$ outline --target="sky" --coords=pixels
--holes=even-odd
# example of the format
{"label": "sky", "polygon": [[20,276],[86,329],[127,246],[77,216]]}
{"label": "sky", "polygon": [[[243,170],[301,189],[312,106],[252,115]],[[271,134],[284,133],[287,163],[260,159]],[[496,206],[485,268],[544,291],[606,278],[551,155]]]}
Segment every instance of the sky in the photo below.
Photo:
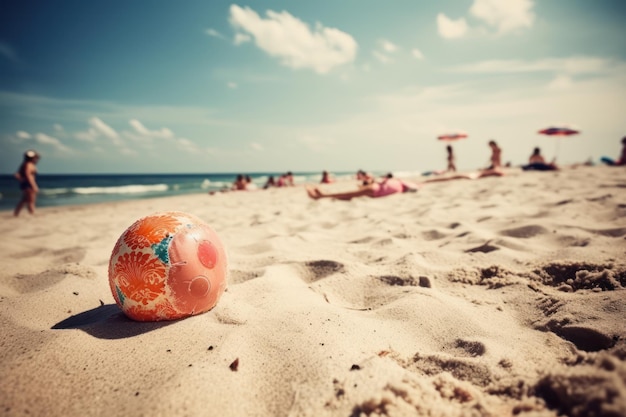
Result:
{"label": "sky", "polygon": [[[445,143],[436,139],[439,135],[464,131],[469,137],[453,143],[458,169],[469,170],[487,166],[490,153],[487,142],[493,138],[502,147],[503,161],[523,165],[536,145],[547,158],[565,164],[618,156],[626,128],[626,1],[616,0],[452,0],[428,1],[389,0],[246,1],[84,0],[63,1],[2,0],[0,4],[0,173],[14,173],[27,148],[40,152],[39,173],[173,173],[347,171],[357,170],[418,172],[446,168]],[[563,125],[580,131],[578,135],[556,138],[538,134],[539,129]]]}

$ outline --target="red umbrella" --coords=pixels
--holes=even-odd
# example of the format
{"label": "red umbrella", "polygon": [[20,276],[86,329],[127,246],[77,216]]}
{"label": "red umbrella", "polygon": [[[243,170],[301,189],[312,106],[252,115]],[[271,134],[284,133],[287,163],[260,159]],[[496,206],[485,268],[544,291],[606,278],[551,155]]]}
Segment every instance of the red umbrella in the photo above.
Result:
{"label": "red umbrella", "polygon": [[[580,133],[580,131],[569,127],[563,126],[552,126],[541,130],[537,133],[552,136],[568,136],[575,135]],[[561,141],[557,141],[556,145],[555,154],[555,159],[558,154],[559,142]]]}
{"label": "red umbrella", "polygon": [[581,133],[579,131],[568,127],[564,127],[560,126],[562,127],[550,127],[539,131],[538,133],[541,134],[552,136],[568,136],[577,134]]}
{"label": "red umbrella", "polygon": [[454,133],[450,133],[441,135],[437,137],[439,141],[440,140],[450,142],[466,138],[469,136],[465,133],[461,132],[456,132]]}

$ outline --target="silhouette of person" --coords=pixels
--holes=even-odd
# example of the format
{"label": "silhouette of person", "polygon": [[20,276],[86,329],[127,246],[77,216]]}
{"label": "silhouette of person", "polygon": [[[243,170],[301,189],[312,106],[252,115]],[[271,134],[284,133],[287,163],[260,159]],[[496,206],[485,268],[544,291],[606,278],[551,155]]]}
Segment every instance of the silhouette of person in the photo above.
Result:
{"label": "silhouette of person", "polygon": [[554,170],[558,170],[558,168],[554,162],[546,163],[544,158],[541,154],[540,147],[535,147],[533,152],[529,158],[529,164],[522,166],[522,170],[536,170],[543,171]]}
{"label": "silhouette of person", "polygon": [[502,167],[501,156],[501,149],[494,140],[489,140],[488,144],[491,149],[492,153],[490,159],[490,161],[491,165],[486,169],[489,170],[498,169]]}
{"label": "silhouette of person", "polygon": [[454,156],[453,149],[451,145],[447,145],[446,150],[447,148],[447,163],[448,163],[447,167],[447,171],[452,172],[456,172],[455,158]]}
{"label": "silhouette of person", "polygon": [[626,136],[622,138],[621,142],[623,146],[622,147],[620,158],[616,160],[607,157],[603,157],[602,156],[601,161],[611,166],[622,166],[626,165]]}
{"label": "silhouette of person", "polygon": [[334,181],[331,177],[328,171],[324,170],[322,173],[321,183],[323,184],[327,184],[335,182]]}
{"label": "silhouette of person", "polygon": [[270,188],[271,187],[276,187],[277,185],[274,176],[269,176],[263,188],[266,189]]}
{"label": "silhouette of person", "polygon": [[341,200],[350,200],[356,197],[369,197],[374,198],[383,197],[394,194],[418,190],[417,185],[407,183],[399,179],[393,178],[393,174],[387,174],[381,181],[377,181],[362,185],[358,190],[334,193],[325,193],[316,187],[307,187],[306,190],[309,197],[313,199],[329,198],[333,198]]}
{"label": "silhouette of person", "polygon": [[246,187],[247,183],[244,175],[242,174],[238,174],[240,175],[237,175],[236,179],[233,183],[231,189],[236,191],[237,190],[246,190]]}
{"label": "silhouette of person", "polygon": [[36,165],[40,158],[40,156],[35,150],[29,150],[24,153],[24,159],[14,176],[19,182],[20,189],[22,190],[22,195],[20,200],[14,210],[14,215],[18,216],[23,207],[26,205],[28,210],[33,215],[35,211],[36,198],[39,191],[39,188],[36,181],[36,176],[37,172]]}

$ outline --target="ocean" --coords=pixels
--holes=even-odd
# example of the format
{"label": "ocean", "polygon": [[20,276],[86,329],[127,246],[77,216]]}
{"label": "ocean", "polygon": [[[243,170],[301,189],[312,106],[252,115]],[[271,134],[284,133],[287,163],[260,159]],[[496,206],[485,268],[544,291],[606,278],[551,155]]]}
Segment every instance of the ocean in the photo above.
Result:
{"label": "ocean", "polygon": [[[37,200],[37,207],[78,205],[137,199],[141,199],[188,194],[207,193],[214,191],[218,191],[231,186],[236,177],[234,173],[214,173],[210,174],[89,174],[54,175],[38,174],[37,180],[40,190]],[[0,175],[0,211],[12,210],[20,199],[21,193],[18,183],[12,175]],[[320,172],[313,173],[294,173],[294,180],[296,184],[312,183],[319,183],[321,176]],[[250,175],[254,184],[262,188],[271,174],[277,179],[283,173],[255,173]],[[354,178],[354,173],[347,173],[331,173],[336,178]]]}

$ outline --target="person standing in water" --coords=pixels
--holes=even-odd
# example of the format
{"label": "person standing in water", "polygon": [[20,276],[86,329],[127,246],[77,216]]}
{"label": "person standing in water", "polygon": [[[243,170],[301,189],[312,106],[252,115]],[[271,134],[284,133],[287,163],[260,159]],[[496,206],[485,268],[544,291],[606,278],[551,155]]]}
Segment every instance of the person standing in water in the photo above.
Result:
{"label": "person standing in water", "polygon": [[36,197],[39,191],[39,188],[36,182],[36,176],[37,172],[36,165],[40,158],[40,156],[35,150],[29,150],[24,153],[24,159],[18,170],[14,176],[19,181],[19,185],[22,192],[21,200],[19,201],[14,210],[14,216],[19,216],[21,210],[26,205],[28,211],[33,215],[35,211]]}

